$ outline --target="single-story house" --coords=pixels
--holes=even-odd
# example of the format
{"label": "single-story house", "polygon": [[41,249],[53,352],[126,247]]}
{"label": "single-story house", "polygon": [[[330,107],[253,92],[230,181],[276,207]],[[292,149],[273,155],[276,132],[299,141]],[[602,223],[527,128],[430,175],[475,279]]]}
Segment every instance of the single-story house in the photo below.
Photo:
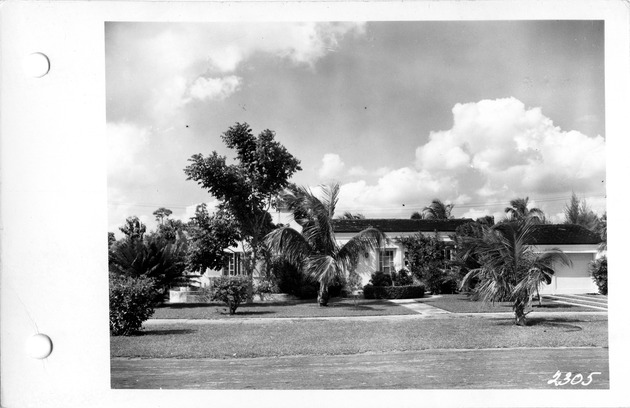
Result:
{"label": "single-story house", "polygon": [[[544,224],[537,226],[531,244],[536,252],[543,252],[552,248],[557,248],[563,251],[572,262],[572,266],[558,265],[550,285],[543,284],[540,290],[541,294],[574,294],[597,293],[598,290],[589,273],[589,263],[597,258],[600,240],[598,235],[579,225],[557,224]],[[369,281],[371,273],[377,271],[389,272],[401,270],[405,264],[405,250],[402,244],[396,242],[393,238],[416,235],[419,231],[423,234],[437,234],[438,238],[448,243],[454,244],[450,236],[454,234],[457,227],[473,220],[470,219],[428,220],[395,219],[355,219],[351,220],[335,220],[333,225],[339,243],[343,244],[359,232],[368,227],[375,227],[386,233],[391,240],[380,253],[366,258],[359,266],[364,285]],[[451,257],[447,252],[446,257]]]}
{"label": "single-story house", "polygon": [[405,249],[401,243],[396,242],[395,238],[413,236],[419,233],[436,236],[441,240],[447,243],[446,258],[450,260],[450,252],[455,246],[451,238],[458,226],[474,221],[470,219],[428,220],[410,219],[339,219],[332,222],[337,241],[341,246],[361,231],[370,227],[377,228],[386,234],[389,240],[379,254],[373,254],[364,258],[356,269],[363,280],[363,286],[369,282],[371,273],[378,271],[389,273],[405,268]]}
{"label": "single-story house", "polygon": [[[376,271],[391,272],[405,268],[405,248],[394,238],[413,236],[420,232],[426,235],[432,234],[447,243],[446,257],[450,258],[455,245],[451,237],[459,226],[473,221],[470,219],[428,220],[404,219],[335,219],[332,224],[339,244],[344,244],[359,232],[369,227],[378,228],[391,239],[378,254],[367,254],[358,265],[358,271],[363,280],[363,285],[368,284],[371,274]],[[559,265],[549,285],[542,284],[540,294],[573,294],[596,293],[598,290],[590,275],[588,267],[590,262],[596,259],[601,240],[598,235],[579,225],[557,224],[542,224],[537,227],[532,244],[538,253],[555,247],[562,250],[572,262],[572,266]],[[223,275],[238,275],[245,274],[242,261],[243,247],[240,243],[237,247],[228,249],[231,253],[228,265],[221,270],[207,270],[200,280],[201,286],[206,286],[210,278]]]}

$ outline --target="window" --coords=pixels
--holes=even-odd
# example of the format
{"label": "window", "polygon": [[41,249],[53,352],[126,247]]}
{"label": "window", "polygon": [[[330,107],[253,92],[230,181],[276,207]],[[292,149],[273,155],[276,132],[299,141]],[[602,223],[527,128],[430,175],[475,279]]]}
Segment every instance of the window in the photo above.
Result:
{"label": "window", "polygon": [[388,273],[394,272],[395,268],[394,267],[394,256],[395,250],[382,250],[379,255],[379,271],[383,272]]}
{"label": "window", "polygon": [[229,257],[229,261],[228,266],[223,268],[223,274],[232,276],[239,275],[243,274],[242,268],[241,253],[235,252]]}

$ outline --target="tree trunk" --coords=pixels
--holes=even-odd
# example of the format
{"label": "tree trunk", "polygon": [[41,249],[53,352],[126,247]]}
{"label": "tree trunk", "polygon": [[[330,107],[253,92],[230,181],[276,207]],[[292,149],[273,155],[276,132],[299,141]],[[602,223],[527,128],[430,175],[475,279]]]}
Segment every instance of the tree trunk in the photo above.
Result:
{"label": "tree trunk", "polygon": [[321,307],[327,306],[329,300],[328,285],[320,282],[320,287],[318,293],[318,302]]}
{"label": "tree trunk", "polygon": [[526,303],[521,301],[516,301],[514,305],[515,319],[515,324],[518,326],[526,326],[527,324],[526,313],[525,314]]}

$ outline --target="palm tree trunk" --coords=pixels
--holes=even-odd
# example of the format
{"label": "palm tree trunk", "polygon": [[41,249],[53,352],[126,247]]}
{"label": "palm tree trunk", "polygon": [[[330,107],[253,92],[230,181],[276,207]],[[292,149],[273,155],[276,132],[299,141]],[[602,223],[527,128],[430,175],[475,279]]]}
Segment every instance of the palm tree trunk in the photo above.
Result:
{"label": "palm tree trunk", "polygon": [[323,307],[328,305],[329,297],[328,289],[328,285],[320,281],[320,285],[318,293],[318,301],[319,305]]}
{"label": "palm tree trunk", "polygon": [[515,314],[515,324],[518,326],[526,326],[527,324],[526,314],[525,312],[526,306],[526,302],[525,302],[518,300],[514,303],[513,307]]}

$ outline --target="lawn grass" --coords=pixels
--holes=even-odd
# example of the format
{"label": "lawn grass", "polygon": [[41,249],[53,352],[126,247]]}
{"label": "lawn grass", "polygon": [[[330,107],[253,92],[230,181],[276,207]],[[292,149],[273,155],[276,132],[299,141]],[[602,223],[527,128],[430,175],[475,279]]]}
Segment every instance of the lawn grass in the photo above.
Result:
{"label": "lawn grass", "polygon": [[550,318],[529,317],[530,327],[516,327],[511,318],[496,318],[464,317],[444,319],[385,319],[376,321],[338,320],[271,320],[265,323],[249,324],[241,322],[226,323],[149,325],[141,336],[111,337],[111,357],[167,358],[233,358],[296,355],[334,355],[392,351],[407,351],[429,349],[466,349],[520,347],[573,347],[590,346],[607,347],[607,317],[602,315],[574,316]]}
{"label": "lawn grass", "polygon": [[239,307],[235,315],[230,316],[225,305],[217,303],[213,304],[166,304],[156,309],[152,318],[157,319],[208,319],[251,318],[262,318],[279,317],[283,318],[314,317],[366,316],[387,315],[401,315],[416,314],[412,310],[385,300],[374,300],[358,299],[356,303],[351,299],[345,298],[332,298],[327,307],[320,307],[316,300],[302,301],[265,302],[244,304]]}
{"label": "lawn grass", "polygon": [[[441,309],[454,313],[483,313],[506,312],[512,312],[512,307],[510,302],[500,302],[490,303],[479,301],[473,301],[465,294],[454,294],[452,295],[443,295],[421,299],[422,302]],[[536,299],[532,303],[533,312],[592,312],[596,310],[590,308],[552,302],[548,300],[544,299],[540,307]]]}

